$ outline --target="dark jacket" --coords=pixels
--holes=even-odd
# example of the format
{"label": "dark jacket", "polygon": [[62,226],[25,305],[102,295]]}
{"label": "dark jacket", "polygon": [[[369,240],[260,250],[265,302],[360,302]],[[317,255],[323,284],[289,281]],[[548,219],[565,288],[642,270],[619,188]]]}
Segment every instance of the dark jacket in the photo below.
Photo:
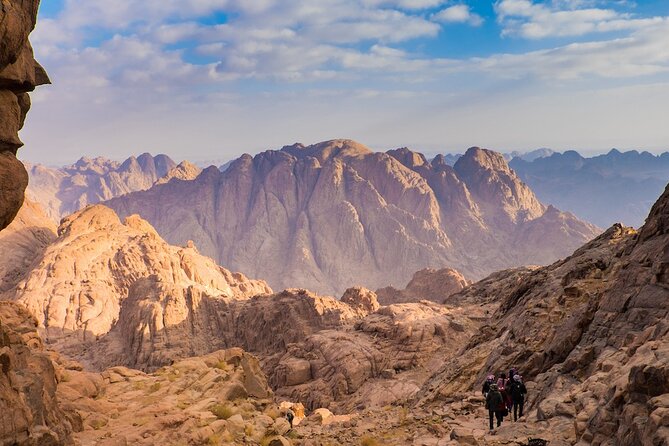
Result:
{"label": "dark jacket", "polygon": [[483,384],[482,391],[482,392],[485,396],[490,390],[490,382],[486,380]]}
{"label": "dark jacket", "polygon": [[486,409],[496,411],[501,410],[500,407],[504,405],[504,400],[502,394],[498,391],[490,391],[486,398]]}
{"label": "dark jacket", "polygon": [[513,401],[518,402],[523,401],[524,397],[527,392],[526,388],[524,384],[525,383],[513,381],[510,386],[510,391]]}

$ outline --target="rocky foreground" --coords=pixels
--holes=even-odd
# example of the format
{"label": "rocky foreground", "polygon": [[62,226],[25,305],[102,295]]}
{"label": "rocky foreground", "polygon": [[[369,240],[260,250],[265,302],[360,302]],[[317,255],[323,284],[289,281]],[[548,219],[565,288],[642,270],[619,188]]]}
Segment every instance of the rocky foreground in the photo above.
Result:
{"label": "rocky foreground", "polygon": [[[454,294],[444,293],[442,304],[429,301],[379,306],[375,293],[359,288],[348,290],[339,300],[290,289],[276,294],[226,296],[208,292],[203,283],[197,295],[175,290],[170,280],[144,272],[120,295],[118,319],[96,338],[51,344],[70,356],[75,351],[86,367],[60,356],[43,363],[57,391],[55,396],[39,391],[38,408],[66,414],[53,424],[46,415],[26,416],[23,445],[44,434],[85,444],[167,444],[422,445],[526,445],[530,437],[549,440],[551,445],[592,444],[669,445],[669,328],[667,317],[669,290],[669,188],[655,205],[644,227],[637,231],[617,225],[555,265],[501,271]],[[60,227],[60,237],[44,252],[50,266],[44,271],[60,271],[59,264],[72,265],[72,259],[48,255],[51,246],[77,245],[79,237],[126,237],[114,252],[133,252],[133,240],[144,240],[144,252],[163,252],[163,265],[184,265],[166,259],[184,257],[184,248],[171,247],[150,234],[150,226],[138,219],[122,224],[109,209],[100,207],[84,210]],[[514,367],[522,370],[529,392],[525,418],[489,433],[478,388],[485,374]],[[289,431],[281,414],[288,406],[307,416]],[[424,290],[434,290],[449,275],[420,273]],[[84,278],[95,269],[97,254],[84,263],[74,262]],[[35,329],[50,333],[43,320],[22,331],[38,341]],[[130,279],[132,269],[115,271],[116,284]],[[49,278],[38,263],[29,276]],[[9,386],[26,372],[7,372]],[[45,358],[40,342],[25,347]],[[3,327],[19,324],[3,315]],[[11,367],[27,367],[23,362],[10,360]],[[143,232],[127,239],[129,230]],[[2,308],[19,308],[9,302]],[[3,436],[15,431],[6,427]],[[115,230],[103,231],[111,223]]]}

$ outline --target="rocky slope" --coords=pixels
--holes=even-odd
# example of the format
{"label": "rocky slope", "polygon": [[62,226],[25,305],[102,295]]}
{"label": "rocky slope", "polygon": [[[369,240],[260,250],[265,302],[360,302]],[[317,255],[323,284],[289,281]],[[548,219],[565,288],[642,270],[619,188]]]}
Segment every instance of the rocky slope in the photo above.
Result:
{"label": "rocky slope", "polygon": [[72,444],[73,422],[75,426],[81,420],[74,411],[64,411],[58,404],[58,398],[56,394],[58,380],[52,361],[45,350],[38,334],[36,321],[26,310],[15,304],[8,302],[0,302],[0,443],[4,445],[49,445]]}
{"label": "rocky slope", "polygon": [[385,305],[389,305],[397,303],[417,302],[421,300],[429,300],[435,302],[441,303],[450,296],[460,291],[471,284],[464,276],[454,269],[448,268],[444,268],[439,270],[429,269],[424,269],[415,273],[411,280],[404,289],[399,290],[391,286],[386,287],[376,290],[377,297],[380,304]]}
{"label": "rocky slope", "polygon": [[18,212],[22,205],[28,180],[25,169],[16,158],[17,150],[24,144],[19,140],[18,132],[22,128],[31,104],[29,94],[36,86],[49,83],[45,70],[34,60],[32,48],[28,40],[29,35],[35,26],[39,0],[25,0],[18,2],[3,2],[0,8],[0,188],[0,230],[9,225]]}
{"label": "rocky slope", "polygon": [[321,293],[340,295],[347,287],[358,284],[371,288],[409,281],[410,273],[427,267],[454,267],[469,277],[479,278],[497,269],[527,263],[548,263],[568,253],[597,233],[597,228],[540,203],[529,188],[519,180],[500,154],[473,147],[452,167],[437,158],[429,164],[421,154],[404,149],[377,154],[362,145],[348,140],[336,140],[305,147],[300,144],[237,159],[224,173],[215,168],[206,169],[195,181],[161,185],[109,201],[109,205],[122,216],[138,213],[148,220],[171,244],[193,239],[202,252],[223,264],[252,276],[264,277],[275,289],[299,286]]}
{"label": "rocky slope", "polygon": [[196,178],[201,169],[185,161],[178,165],[166,155],[153,156],[145,153],[137,157],[131,157],[121,163],[101,157],[92,159],[84,157],[72,165],[60,168],[52,168],[37,164],[27,166],[30,180],[26,194],[45,208],[48,216],[58,223],[62,218],[75,212],[90,204],[98,203],[130,192],[148,189],[154,184],[163,184],[174,178],[185,180]]}
{"label": "rocky slope", "polygon": [[540,422],[563,442],[594,445],[607,444],[615,437],[617,444],[669,444],[669,438],[669,340],[668,307],[669,298],[669,187],[667,187],[639,232],[617,225],[576,251],[571,257],[544,268],[511,271],[498,275],[498,279],[475,285],[449,298],[449,302],[477,300],[486,296],[497,296],[498,308],[480,332],[426,384],[419,399],[422,404],[478,387],[486,374],[517,366],[531,382],[528,419]]}
{"label": "rocky slope", "polygon": [[38,204],[26,199],[21,209],[12,223],[6,228],[0,232],[0,251],[2,255],[0,259],[0,293],[11,290],[23,279],[25,274],[31,270],[30,265],[40,258],[47,246],[56,239],[56,226],[45,214],[43,210]]}
{"label": "rocky slope", "polygon": [[[138,292],[144,299],[167,292],[174,298],[191,299],[204,295],[219,299],[242,299],[271,291],[264,282],[249,280],[241,274],[230,272],[216,265],[211,259],[201,256],[191,244],[184,247],[171,246],[162,240],[150,225],[136,216],[126,218],[123,224],[110,209],[96,204],[64,219],[58,230],[58,238],[47,247],[39,261],[32,264],[32,269],[16,287],[5,292],[2,297],[22,304],[37,318],[49,343],[58,343],[65,352],[70,343],[78,353],[82,343],[92,342],[98,337],[107,333],[118,319],[123,300],[132,299]],[[158,321],[162,324],[172,323],[183,315],[171,314],[172,320]]]}
{"label": "rocky slope", "polygon": [[523,181],[530,185],[541,200],[572,212],[602,227],[607,227],[617,222],[638,227],[642,225],[651,207],[669,180],[669,152],[658,156],[645,152],[629,151],[623,153],[614,149],[609,153],[587,158],[574,151],[569,151],[534,160],[513,159],[509,164]]}

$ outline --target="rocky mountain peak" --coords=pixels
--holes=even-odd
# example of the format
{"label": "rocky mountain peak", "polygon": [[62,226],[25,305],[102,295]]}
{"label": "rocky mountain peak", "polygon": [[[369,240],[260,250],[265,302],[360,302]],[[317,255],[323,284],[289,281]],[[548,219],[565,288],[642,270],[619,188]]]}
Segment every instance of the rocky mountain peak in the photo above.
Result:
{"label": "rocky mountain peak", "polygon": [[65,237],[75,233],[80,234],[93,231],[104,230],[122,224],[114,211],[107,207],[102,205],[92,205],[75,214],[70,215],[62,220],[58,230],[59,237]]}
{"label": "rocky mountain peak", "polygon": [[349,139],[337,139],[326,141],[308,146],[297,144],[283,147],[281,151],[291,154],[297,158],[301,158],[309,156],[317,159],[322,163],[328,160],[336,158],[349,158],[358,157],[373,153],[372,150],[360,143]]}
{"label": "rocky mountain peak", "polygon": [[482,169],[493,170],[493,171],[510,173],[511,171],[506,161],[501,153],[496,152],[478,147],[472,147],[467,150],[463,156],[459,158],[454,167],[458,173],[464,175],[473,174]]}
{"label": "rocky mountain peak", "polygon": [[665,235],[669,233],[669,184],[662,195],[654,205],[652,208],[644,225],[640,230],[639,239],[640,241],[644,241],[660,235]]}
{"label": "rocky mountain peak", "polygon": [[402,148],[396,149],[385,152],[399,161],[404,165],[412,170],[421,166],[429,165],[424,155],[413,151],[408,148],[404,147]]}
{"label": "rocky mountain peak", "polygon": [[507,163],[502,154],[477,147],[471,147],[453,166],[459,177],[466,183],[468,188],[483,206],[483,211],[499,224],[514,224],[519,221],[533,220],[543,215],[546,209],[539,201],[529,187],[521,181]]}

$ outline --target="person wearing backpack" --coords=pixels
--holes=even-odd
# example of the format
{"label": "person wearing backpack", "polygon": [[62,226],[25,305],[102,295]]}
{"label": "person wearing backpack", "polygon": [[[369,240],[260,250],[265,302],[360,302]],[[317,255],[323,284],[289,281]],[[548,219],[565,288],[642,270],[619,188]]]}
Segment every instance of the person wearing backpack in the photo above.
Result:
{"label": "person wearing backpack", "polygon": [[525,395],[527,391],[525,386],[520,375],[516,374],[513,377],[510,388],[510,392],[513,403],[513,411],[514,421],[517,421],[519,417],[523,416],[524,403]]}
{"label": "person wearing backpack", "polygon": [[497,427],[500,427],[503,419],[503,411],[505,406],[504,399],[498,388],[494,383],[490,385],[489,391],[486,397],[486,407],[488,410],[490,431],[492,432],[494,427],[493,424],[493,417],[495,417],[497,421]]}
{"label": "person wearing backpack", "polygon": [[494,383],[494,379],[495,379],[494,375],[488,375],[486,381],[484,381],[482,388],[482,393],[484,397],[486,397],[490,390],[490,385]]}

